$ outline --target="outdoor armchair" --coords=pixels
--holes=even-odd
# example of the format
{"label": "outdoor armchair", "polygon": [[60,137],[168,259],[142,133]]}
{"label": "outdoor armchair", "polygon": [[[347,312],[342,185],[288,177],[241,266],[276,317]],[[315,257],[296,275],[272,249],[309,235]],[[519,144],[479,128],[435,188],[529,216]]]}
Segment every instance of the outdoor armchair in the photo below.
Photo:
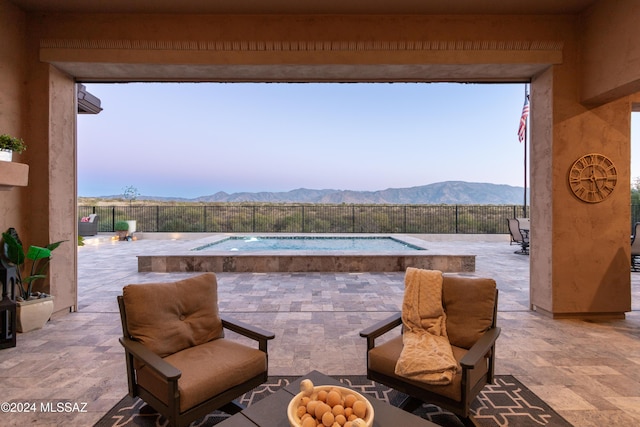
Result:
{"label": "outdoor armchair", "polygon": [[[198,276],[170,283],[139,284],[124,286],[122,295],[117,297],[124,336],[119,339],[125,350],[129,395],[133,397],[138,396],[149,405],[167,418],[171,426],[185,426],[217,409],[233,414],[244,409],[233,400],[267,380],[268,368],[267,342],[275,337],[272,333],[235,321],[220,316],[218,312],[217,285],[216,276],[212,273],[206,273]],[[224,328],[257,341],[257,348],[224,338]]]}
{"label": "outdoor armchair", "polygon": [[[398,313],[360,332],[361,336],[367,339],[367,377],[371,380],[384,384],[409,396],[401,405],[404,409],[411,411],[423,403],[431,403],[454,413],[464,420],[468,420],[470,404],[485,385],[493,382],[495,357],[495,344],[500,332],[496,322],[498,292],[494,279],[444,276],[442,284],[442,304],[446,317],[446,329],[454,357],[461,368],[449,385],[434,385],[397,375],[394,369],[403,349],[403,328],[397,328],[403,325],[402,314]],[[376,343],[376,339],[384,336],[381,343]]]}
{"label": "outdoor armchair", "polygon": [[78,221],[78,236],[93,236],[97,234],[98,230],[98,215],[92,214],[87,217],[83,217],[82,219]]}

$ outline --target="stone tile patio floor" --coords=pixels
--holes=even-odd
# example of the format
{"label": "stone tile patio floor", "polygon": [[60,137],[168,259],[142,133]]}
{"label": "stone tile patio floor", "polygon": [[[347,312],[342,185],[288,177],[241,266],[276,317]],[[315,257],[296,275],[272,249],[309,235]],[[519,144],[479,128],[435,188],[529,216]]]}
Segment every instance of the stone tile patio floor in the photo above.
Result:
{"label": "stone tile patio floor", "polygon": [[[515,254],[516,246],[510,246],[506,236],[417,236],[430,242],[431,250],[441,253],[477,254],[475,275],[495,278],[500,289],[499,318],[502,334],[498,341],[496,374],[513,374],[575,426],[637,426],[640,422],[640,273],[632,273],[632,309],[623,320],[599,321],[553,320],[529,310],[529,257]],[[108,235],[87,239],[87,245],[78,249],[79,305],[76,313],[59,313],[41,330],[19,335],[17,348],[0,350],[0,402],[35,403],[35,412],[19,413],[0,412],[0,425],[91,426],[127,393],[123,351],[118,342],[121,331],[116,298],[125,284],[172,280],[187,277],[191,273],[138,273],[136,254],[165,253],[194,246],[193,241],[144,239],[132,242],[111,242]],[[277,338],[269,343],[270,375],[301,375],[313,369],[330,374],[365,374],[364,340],[357,335],[360,330],[400,309],[403,295],[403,277],[401,273],[218,273],[220,312],[275,332]],[[42,410],[42,403],[75,402],[83,412],[54,412]]]}

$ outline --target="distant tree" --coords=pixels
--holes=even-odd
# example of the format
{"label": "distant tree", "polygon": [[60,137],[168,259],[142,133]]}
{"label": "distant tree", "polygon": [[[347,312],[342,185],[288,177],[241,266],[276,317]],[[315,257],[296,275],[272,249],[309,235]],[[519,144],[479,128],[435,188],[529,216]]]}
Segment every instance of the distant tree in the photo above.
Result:
{"label": "distant tree", "polygon": [[135,201],[140,194],[139,193],[137,188],[133,186],[128,186],[124,188],[123,196],[125,200],[129,200],[130,205]]}

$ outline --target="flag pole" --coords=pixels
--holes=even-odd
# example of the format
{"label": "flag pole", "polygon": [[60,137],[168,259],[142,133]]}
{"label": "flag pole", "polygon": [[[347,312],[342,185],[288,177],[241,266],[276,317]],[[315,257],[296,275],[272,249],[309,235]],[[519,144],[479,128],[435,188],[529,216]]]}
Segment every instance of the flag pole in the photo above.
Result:
{"label": "flag pole", "polygon": [[528,166],[527,157],[527,127],[530,106],[528,88],[525,83],[525,107],[523,107],[523,117],[520,119],[525,121],[521,123],[522,129],[522,138],[524,150],[524,187],[523,210],[523,217],[526,218],[527,216],[527,164]]}
{"label": "flag pole", "polygon": [[[524,189],[523,210],[523,217],[526,218],[527,216],[527,135],[525,130],[523,143],[524,149]],[[525,99],[528,97],[526,84],[525,86]]]}

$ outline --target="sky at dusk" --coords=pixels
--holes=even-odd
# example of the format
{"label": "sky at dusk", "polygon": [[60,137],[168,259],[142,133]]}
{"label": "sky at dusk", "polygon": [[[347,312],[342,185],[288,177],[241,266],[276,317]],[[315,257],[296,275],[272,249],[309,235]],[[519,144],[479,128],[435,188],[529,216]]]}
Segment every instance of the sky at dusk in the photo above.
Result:
{"label": "sky at dusk", "polygon": [[[345,84],[323,83],[281,84],[252,83],[129,83],[125,84],[86,84],[87,90],[100,99],[103,110],[99,115],[78,115],[78,195],[83,197],[121,195],[126,187],[133,185],[141,195],[194,198],[221,192],[287,191],[299,188],[373,191],[417,186],[453,180],[522,186],[524,182],[524,145],[518,141],[517,131],[524,100],[524,84],[370,83]],[[638,121],[634,116],[631,139],[637,135]],[[632,167],[632,177],[638,176],[640,171]]]}

